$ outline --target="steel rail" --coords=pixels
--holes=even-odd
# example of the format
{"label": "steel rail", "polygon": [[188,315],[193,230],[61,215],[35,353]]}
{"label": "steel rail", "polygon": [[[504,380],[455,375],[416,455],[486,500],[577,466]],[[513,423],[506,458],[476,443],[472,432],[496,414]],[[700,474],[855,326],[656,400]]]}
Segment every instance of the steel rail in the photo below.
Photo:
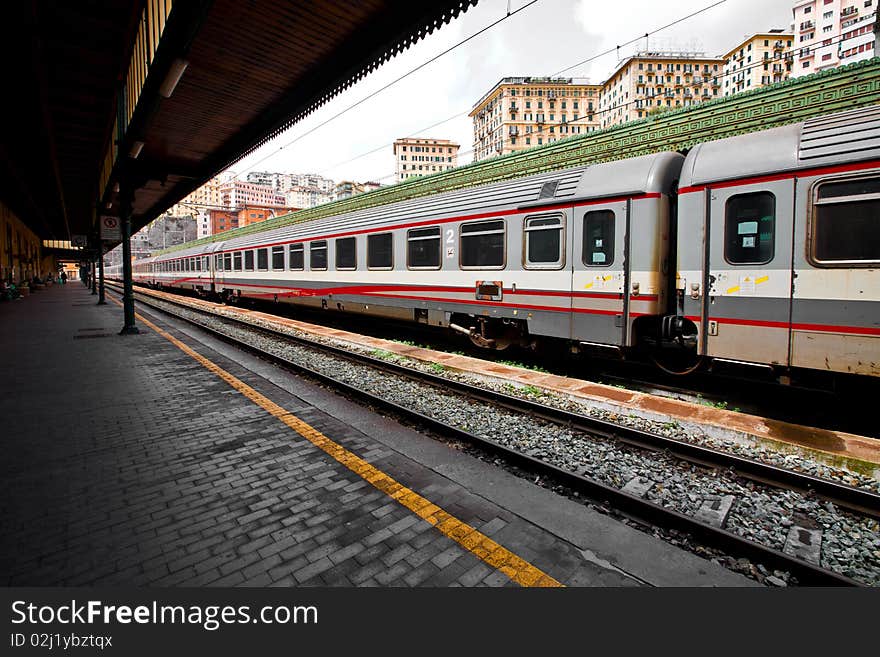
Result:
{"label": "steel rail", "polygon": [[[222,331],[155,305],[145,300],[150,307],[195,326],[216,338],[249,352],[282,367],[308,376],[372,406],[382,408],[440,435],[469,443],[501,456],[510,463],[548,477],[567,487],[582,493],[596,502],[608,504],[622,514],[640,522],[686,533],[715,548],[759,562],[770,568],[789,571],[801,585],[820,586],[864,586],[860,582],[740,536],[734,533],[699,521],[692,517],[666,508],[608,485],[530,456],[489,439],[468,432],[359,388],[355,386],[228,335]],[[398,372],[394,364],[326,345],[199,309],[177,302],[179,306],[245,326],[251,330],[291,340],[342,357],[398,374],[407,374],[410,378],[421,379],[412,372]],[[428,377],[441,379],[440,387],[449,388],[449,380],[427,374]],[[546,412],[546,407],[528,402]],[[611,424],[615,432],[622,427]],[[646,433],[626,428],[628,432]],[[700,448],[711,455],[713,451]],[[508,398],[520,402],[519,398]]]}
{"label": "steel rail", "polygon": [[[469,397],[481,400],[517,413],[530,415],[586,433],[651,451],[663,451],[679,459],[699,466],[731,471],[740,477],[766,485],[814,495],[848,510],[880,520],[880,494],[819,477],[776,466],[721,450],[717,450],[559,408],[422,371],[367,355],[351,352],[345,349],[267,327],[256,327],[250,323],[223,315],[216,316],[277,336],[283,337],[322,351],[446,390],[453,390]],[[189,306],[200,313],[207,311]]]}

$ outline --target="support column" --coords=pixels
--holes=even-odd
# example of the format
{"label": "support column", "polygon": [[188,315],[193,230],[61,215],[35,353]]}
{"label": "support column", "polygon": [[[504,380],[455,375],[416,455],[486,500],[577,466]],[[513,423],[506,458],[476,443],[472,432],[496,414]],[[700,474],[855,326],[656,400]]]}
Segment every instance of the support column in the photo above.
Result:
{"label": "support column", "polygon": [[124,189],[121,202],[120,214],[121,232],[123,251],[122,261],[123,269],[123,281],[124,291],[123,296],[124,318],[124,325],[120,332],[121,335],[138,334],[139,330],[135,324],[135,316],[132,277],[131,248],[130,242],[131,234],[131,212],[133,197],[131,190]]}
{"label": "support column", "polygon": [[98,291],[99,297],[97,305],[106,305],[105,295],[104,278],[103,246],[103,240],[99,244],[99,258],[98,262],[99,270]]}
{"label": "support column", "polygon": [[96,282],[97,274],[97,269],[96,262],[94,259],[91,264],[91,276],[90,274],[91,282],[91,295],[97,295],[97,280]]}

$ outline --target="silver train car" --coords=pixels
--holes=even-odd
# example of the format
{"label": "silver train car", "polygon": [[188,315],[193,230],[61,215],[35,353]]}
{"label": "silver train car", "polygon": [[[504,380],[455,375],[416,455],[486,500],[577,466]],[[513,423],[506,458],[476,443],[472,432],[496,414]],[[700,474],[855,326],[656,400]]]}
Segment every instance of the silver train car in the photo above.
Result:
{"label": "silver train car", "polygon": [[192,290],[226,299],[253,298],[412,321],[465,333],[478,346],[497,349],[552,338],[569,341],[573,347],[675,355],[678,363],[720,359],[771,366],[784,373],[801,368],[876,376],[880,373],[880,137],[880,108],[869,108],[694,146],[687,154],[663,153],[548,173],[382,206],[193,247],[134,262],[134,282],[151,286]]}

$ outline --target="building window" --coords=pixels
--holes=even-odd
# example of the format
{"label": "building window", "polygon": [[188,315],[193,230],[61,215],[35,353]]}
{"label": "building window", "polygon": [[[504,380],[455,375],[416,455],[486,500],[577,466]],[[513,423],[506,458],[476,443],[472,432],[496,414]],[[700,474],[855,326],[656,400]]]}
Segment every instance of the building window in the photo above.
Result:
{"label": "building window", "polygon": [[614,248],[615,216],[613,210],[598,210],[585,213],[583,220],[583,234],[582,257],[583,263],[588,266],[597,266],[606,267],[612,265],[614,258]]}
{"label": "building window", "polygon": [[412,229],[407,232],[407,267],[414,269],[440,269],[441,232],[439,227],[424,228]]}
{"label": "building window", "polygon": [[875,176],[841,181],[821,183],[817,187],[813,204],[811,239],[811,255],[814,260],[821,263],[838,264],[871,264],[875,266],[880,260],[880,178]]}
{"label": "building window", "polygon": [[393,265],[393,233],[383,233],[381,234],[367,236],[367,263],[368,269],[391,269]]}
{"label": "building window", "polygon": [[460,264],[462,268],[503,268],[505,256],[505,224],[503,220],[494,220],[462,224],[460,238]]}
{"label": "building window", "polygon": [[346,238],[339,238],[335,240],[336,270],[352,270],[356,269],[356,237],[348,237]]}
{"label": "building window", "polygon": [[775,219],[775,196],[767,191],[732,196],[727,201],[725,207],[725,260],[732,264],[765,264],[770,262],[774,255]]}
{"label": "building window", "polygon": [[252,250],[244,251],[244,271],[254,271],[254,254]]}
{"label": "building window", "polygon": [[525,238],[525,267],[532,269],[555,269],[560,268],[564,265],[563,244],[563,220],[561,214],[551,216],[526,217],[524,228]]}
{"label": "building window", "polygon": [[291,244],[289,248],[289,270],[304,270],[304,247],[302,243],[298,243],[296,244]]}
{"label": "building window", "polygon": [[311,242],[309,246],[310,258],[310,270],[327,270],[327,244],[326,240],[321,240],[319,241]]}

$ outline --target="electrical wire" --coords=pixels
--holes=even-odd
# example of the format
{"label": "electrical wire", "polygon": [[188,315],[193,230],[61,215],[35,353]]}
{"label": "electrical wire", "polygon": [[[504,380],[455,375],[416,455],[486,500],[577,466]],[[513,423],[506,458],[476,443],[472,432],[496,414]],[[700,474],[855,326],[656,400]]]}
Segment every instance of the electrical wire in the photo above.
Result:
{"label": "electrical wire", "polygon": [[503,16],[422,63],[390,82],[315,126],[262,158],[244,170],[244,172],[253,170],[258,165],[297,142],[367,101],[373,98],[411,75],[472,40],[540,1],[538,0],[531,0],[524,5],[513,11],[509,11]]}

